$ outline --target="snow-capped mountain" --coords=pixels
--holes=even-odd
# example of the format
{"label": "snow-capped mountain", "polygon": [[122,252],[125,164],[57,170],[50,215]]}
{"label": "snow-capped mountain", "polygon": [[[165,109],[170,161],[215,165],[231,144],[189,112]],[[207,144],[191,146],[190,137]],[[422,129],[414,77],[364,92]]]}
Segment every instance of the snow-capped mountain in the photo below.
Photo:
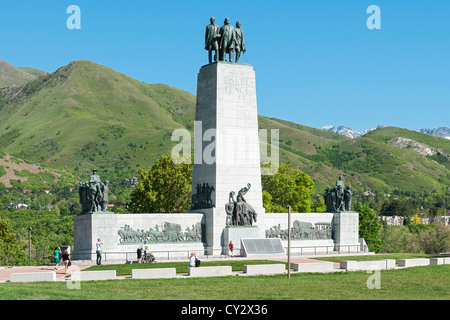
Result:
{"label": "snow-capped mountain", "polygon": [[431,129],[427,128],[421,129],[420,132],[432,135],[450,140],[450,128],[446,127],[440,127],[438,128]]}
{"label": "snow-capped mountain", "polygon": [[[356,138],[376,129],[384,126],[381,125],[361,131],[340,125],[337,126],[327,125],[321,128],[323,130],[329,131],[343,135],[352,138]],[[420,132],[423,133],[443,138],[450,140],[450,128],[446,127],[441,127],[437,128],[431,129],[428,128],[420,129]]]}
{"label": "snow-capped mountain", "polygon": [[338,126],[327,125],[323,127],[320,129],[336,133],[352,138],[356,138],[361,136],[365,134],[378,128],[383,127],[382,125],[364,130],[365,131],[359,131],[356,129],[354,129],[340,125]]}

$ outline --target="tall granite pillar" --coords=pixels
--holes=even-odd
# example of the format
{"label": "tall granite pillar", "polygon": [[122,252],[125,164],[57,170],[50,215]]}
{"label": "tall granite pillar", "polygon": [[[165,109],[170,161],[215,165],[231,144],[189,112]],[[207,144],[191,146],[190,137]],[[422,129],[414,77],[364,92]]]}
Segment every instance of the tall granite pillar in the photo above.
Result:
{"label": "tall granite pillar", "polygon": [[217,62],[203,66],[198,75],[196,113],[194,135],[194,160],[192,180],[192,193],[194,198],[198,191],[198,186],[207,185],[215,188],[211,195],[211,203],[210,208],[192,208],[191,211],[203,212],[205,216],[207,246],[214,249],[214,254],[219,254],[218,250],[226,246],[223,233],[226,225],[226,217],[225,204],[229,202],[229,197],[231,190],[237,194],[240,189],[251,185],[249,190],[245,195],[245,199],[259,215],[265,212],[262,203],[262,198],[257,106],[256,95],[255,73],[251,65],[222,62]]}

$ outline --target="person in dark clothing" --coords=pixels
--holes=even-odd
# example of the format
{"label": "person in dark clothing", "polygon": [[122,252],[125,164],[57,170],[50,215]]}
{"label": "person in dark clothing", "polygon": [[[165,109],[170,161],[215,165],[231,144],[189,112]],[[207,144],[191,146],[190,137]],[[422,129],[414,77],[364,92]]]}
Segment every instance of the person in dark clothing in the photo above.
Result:
{"label": "person in dark clothing", "polygon": [[64,250],[64,252],[62,256],[63,262],[65,269],[65,274],[69,273],[68,272],[68,269],[70,261],[70,256],[68,252],[68,250]]}

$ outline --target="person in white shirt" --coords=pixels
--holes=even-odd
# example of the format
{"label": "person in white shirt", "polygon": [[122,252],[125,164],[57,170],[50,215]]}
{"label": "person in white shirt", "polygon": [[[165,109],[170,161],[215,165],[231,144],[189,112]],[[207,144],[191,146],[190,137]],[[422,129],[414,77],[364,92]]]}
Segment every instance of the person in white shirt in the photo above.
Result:
{"label": "person in white shirt", "polygon": [[193,252],[192,252],[189,259],[189,266],[192,267],[196,267],[196,262],[197,258],[195,253]]}
{"label": "person in white shirt", "polygon": [[96,244],[97,263],[97,265],[101,265],[101,261],[102,259],[101,255],[102,251],[101,249],[101,245],[103,245],[103,243],[101,239],[102,238],[98,238],[98,240]]}

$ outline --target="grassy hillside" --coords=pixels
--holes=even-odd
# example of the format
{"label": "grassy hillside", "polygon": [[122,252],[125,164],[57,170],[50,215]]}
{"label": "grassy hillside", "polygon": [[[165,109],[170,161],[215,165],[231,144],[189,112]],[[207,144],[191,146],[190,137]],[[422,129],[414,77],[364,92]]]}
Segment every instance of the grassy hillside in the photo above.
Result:
{"label": "grassy hillside", "polygon": [[[382,127],[359,138],[351,139],[331,132],[310,128],[278,119],[260,117],[260,128],[278,128],[280,132],[280,155],[281,161],[293,164],[314,178],[319,191],[335,183],[337,175],[342,174],[345,180],[357,191],[369,190],[378,193],[391,193],[395,191],[404,192],[431,193],[435,191],[441,193],[445,191],[450,181],[450,141],[413,131],[392,127]],[[432,150],[438,150],[435,155],[424,155],[408,147],[404,148],[396,146],[392,141],[399,137],[418,142]]]}
{"label": "grassy hillside", "polygon": [[[97,168],[102,179],[108,179],[113,186],[119,184],[126,178],[136,176],[139,169],[147,169],[163,154],[169,154],[176,142],[171,141],[171,134],[175,128],[186,128],[193,133],[195,106],[195,95],[163,84],[146,84],[94,62],[78,60],[62,67],[53,73],[44,75],[19,86],[0,88],[0,153],[12,155],[35,165],[70,173],[82,180],[89,178],[91,168]],[[334,184],[339,174],[357,191],[369,190],[379,193],[390,193],[396,190],[418,192],[443,192],[450,183],[450,141],[408,130],[390,127],[380,128],[360,138],[352,139],[333,133],[274,118],[259,116],[259,126],[263,129],[280,129],[280,161],[299,168],[314,178],[318,192],[322,193],[326,186]],[[397,137],[402,137],[439,151],[433,155],[422,155],[410,146],[402,147],[395,143]]]}
{"label": "grassy hillside", "polygon": [[148,168],[161,154],[170,152],[172,145],[170,139],[173,129],[184,127],[192,128],[193,124],[195,97],[187,92],[162,84],[146,84],[90,61],[75,61],[51,74],[39,78],[20,87],[9,87],[1,90],[0,105],[0,117],[5,120],[0,123],[0,150],[39,165],[54,168],[65,169],[81,176],[87,176],[92,168],[96,167],[103,177],[120,174],[122,179],[128,175],[135,175],[138,168]]}
{"label": "grassy hillside", "polygon": [[44,71],[32,68],[22,67],[16,67],[7,62],[0,60],[0,88],[9,86],[18,85],[22,85],[39,77],[43,75],[48,74]]}

